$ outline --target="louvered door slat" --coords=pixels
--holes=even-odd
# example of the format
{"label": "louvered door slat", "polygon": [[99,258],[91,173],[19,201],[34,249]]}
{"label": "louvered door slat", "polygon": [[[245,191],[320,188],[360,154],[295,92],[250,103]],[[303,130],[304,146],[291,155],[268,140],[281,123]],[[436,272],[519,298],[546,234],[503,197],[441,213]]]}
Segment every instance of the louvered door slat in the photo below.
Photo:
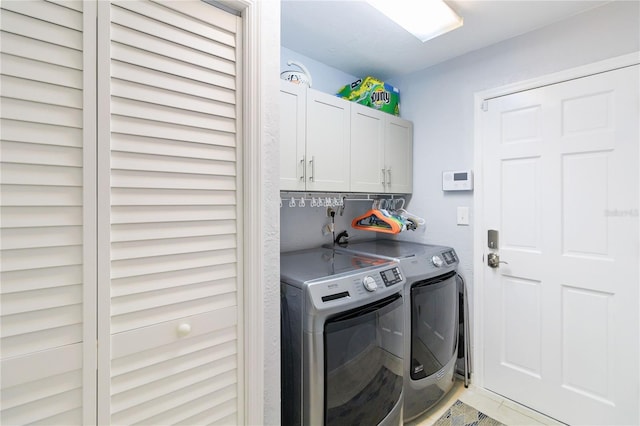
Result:
{"label": "louvered door slat", "polygon": [[[230,379],[233,384],[236,367],[235,342],[230,344],[212,348],[173,358],[169,362],[155,365],[145,370],[139,370],[132,374],[127,375],[126,380],[120,381],[115,377],[112,383],[114,392],[117,396],[112,399],[114,412],[125,410],[144,403],[157,403],[156,398],[164,398],[165,402],[180,403],[179,401],[172,401],[176,395],[170,395],[181,391],[188,392],[194,384],[204,384],[209,392],[221,387]],[[221,357],[220,353],[229,353]],[[209,380],[218,376],[217,380]],[[167,367],[171,368],[167,373]],[[146,387],[146,392],[142,390]]]}
{"label": "louvered door slat", "polygon": [[[197,50],[173,43],[172,41],[161,39],[134,29],[118,25],[114,25],[111,29],[111,33],[114,41],[126,46],[141,50],[146,50],[154,52],[161,52],[163,56],[172,60],[187,64],[190,67],[200,67],[202,72],[209,72],[213,70],[223,75],[234,75],[235,68],[233,58],[222,60],[218,57]],[[222,48],[217,48],[219,55],[229,56],[228,52],[222,51]],[[227,51],[233,52],[232,49],[226,48]],[[214,44],[210,47],[216,47]]]}
{"label": "louvered door slat", "polygon": [[[232,400],[227,400],[226,402],[222,402],[213,408],[202,412],[196,415],[183,420],[181,424],[202,425],[211,425],[215,424],[226,425],[235,425],[239,424],[235,407],[238,401]],[[212,395],[210,398],[216,398],[216,395]]]}
{"label": "louvered door slat", "polygon": [[237,262],[237,253],[235,249],[228,250],[208,251],[166,256],[153,257],[116,261],[112,262],[111,275],[111,279],[116,279],[130,277],[141,277],[145,275],[177,271],[184,271],[189,269],[233,263]]}
{"label": "louvered door slat", "polygon": [[83,0],[46,0],[50,3],[56,4],[62,7],[68,8],[76,11],[81,12],[83,11]]}
{"label": "louvered door slat", "polygon": [[174,305],[179,308],[183,302],[187,302],[206,301],[220,305],[227,304],[234,307],[233,300],[235,296],[235,278],[230,278],[221,280],[210,280],[183,286],[174,286],[167,289],[154,291],[149,294],[144,293],[125,296],[114,298],[112,312],[113,316],[123,315],[140,312],[146,315],[153,309],[161,307],[165,308]]}
{"label": "louvered door slat", "polygon": [[71,227],[43,227],[15,228],[3,229],[0,235],[4,242],[3,249],[17,249],[43,247],[51,247],[75,245],[82,245],[82,228],[77,226]]}
{"label": "louvered door slat", "polygon": [[[235,58],[234,39],[231,39],[228,45],[218,42],[213,41],[211,38],[198,36],[192,31],[191,27],[177,27],[175,22],[164,23],[150,16],[131,12],[125,9],[115,6],[112,10],[112,19],[117,22],[120,27],[132,29],[144,28],[144,34],[162,40],[204,53],[207,55],[213,55],[230,61],[228,65],[231,74],[235,73],[235,68],[233,65]],[[217,39],[221,32],[211,35]],[[117,37],[112,33],[113,39],[117,41]],[[193,25],[193,21],[187,23],[187,25]],[[153,46],[149,46],[150,50],[155,50]],[[218,65],[221,61],[217,61],[214,65]],[[229,40],[229,34],[227,34],[227,40]]]}
{"label": "louvered door slat", "polygon": [[25,78],[26,79],[64,86],[78,89],[82,89],[82,71],[68,67],[61,66],[53,63],[45,62],[3,53],[0,57],[2,64],[2,74]]}
{"label": "louvered door slat", "polygon": [[155,207],[139,206],[135,211],[123,206],[116,206],[112,207],[112,223],[116,224],[173,221],[215,220],[232,219],[236,219],[236,210],[234,205],[223,206],[217,206],[215,210],[206,206],[190,205],[174,205],[172,206],[159,206]]}
{"label": "louvered door slat", "polygon": [[[81,51],[82,49],[82,32],[68,27],[63,26],[47,21],[48,17],[43,20],[19,13],[15,13],[3,8],[2,26],[4,31],[29,38],[49,42],[54,45],[67,47]],[[41,2],[28,1],[24,3],[31,3],[35,6],[32,10],[38,11],[41,6],[47,3]],[[80,14],[76,13],[72,13],[72,16],[77,15],[81,23],[82,18]],[[36,19],[38,20],[37,24],[33,24]],[[70,25],[76,25],[75,22]]]}
{"label": "louvered door slat", "polygon": [[2,32],[2,49],[5,54],[9,54],[17,58],[24,57],[27,53],[29,59],[55,65],[66,68],[71,68],[77,70],[82,70],[82,52],[78,50],[52,44],[45,41],[27,38],[19,35],[6,32]]}
{"label": "louvered door slat", "polygon": [[235,263],[229,263],[220,265],[176,271],[148,275],[141,277],[122,278],[116,280],[112,280],[112,296],[117,297],[148,292],[152,290],[159,290],[205,282],[209,280],[218,280],[235,277],[237,272]]}
{"label": "louvered door slat", "polygon": [[[204,391],[196,392],[203,384],[198,383],[186,389],[178,391],[174,394],[169,394],[167,399],[171,403],[160,406],[160,413],[150,417],[142,417],[148,413],[155,413],[159,411],[155,400],[148,406],[136,406],[131,410],[136,416],[129,417],[127,411],[114,415],[114,419],[124,418],[128,424],[154,424],[165,421],[169,424],[186,424],[188,418],[197,416],[209,408],[214,407],[218,410],[223,409],[228,412],[236,411],[237,402],[231,373],[226,379],[227,383],[232,383],[227,386],[219,388],[218,384],[223,385],[225,378],[219,376],[217,384],[204,389]],[[211,393],[204,393],[211,389]],[[161,402],[165,399],[157,399]]]}
{"label": "louvered door slat", "polygon": [[112,78],[146,85],[163,89],[169,88],[173,91],[187,95],[190,95],[214,101],[233,104],[235,101],[235,92],[230,89],[204,83],[191,79],[175,75],[170,75],[153,69],[143,68],[124,62],[114,61],[111,68]]}
{"label": "louvered door slat", "polygon": [[36,123],[17,120],[9,120],[1,119],[0,124],[2,127],[2,137],[3,141],[26,142],[43,145],[69,146],[78,148],[82,147],[82,129],[49,125],[40,123]]}
{"label": "louvered door slat", "polygon": [[[114,333],[122,332],[141,327],[146,327],[164,321],[188,317],[193,315],[202,314],[210,311],[232,307],[236,305],[237,294],[232,291],[216,296],[212,296],[202,297],[202,289],[194,295],[187,292],[189,290],[183,287],[178,289],[173,295],[176,301],[174,304],[171,298],[163,297],[159,295],[155,297],[157,304],[151,308],[142,309],[138,308],[134,311],[119,315],[114,314],[112,317],[112,329]],[[140,297],[139,300],[146,300]]]}
{"label": "louvered door slat", "polygon": [[[235,29],[228,31],[221,28],[212,26],[199,20],[182,13],[176,14],[169,8],[164,5],[151,3],[141,5],[135,2],[122,2],[120,1],[116,3],[118,7],[124,9],[144,15],[153,19],[158,22],[168,24],[202,37],[205,39],[215,40],[220,43],[230,46],[235,46],[236,42],[235,35]],[[225,16],[224,19],[230,22],[226,25],[235,26],[234,22]],[[220,23],[220,19],[212,20],[210,22]]]}
{"label": "louvered door slat", "polygon": [[[214,158],[203,159],[197,158],[187,158],[182,155],[178,156],[166,155],[153,155],[112,151],[112,169],[117,170],[131,170],[157,172],[184,173],[191,175],[199,173],[209,175],[219,175],[236,176],[236,166],[235,161],[219,161]],[[212,146],[211,151],[216,149]]]}
{"label": "louvered door slat", "polygon": [[[3,88],[3,96],[11,98],[21,98],[29,101],[71,108],[82,109],[82,90],[70,90],[64,87],[50,84],[24,80],[19,78],[7,76],[3,76],[0,82]],[[23,118],[30,118],[28,116]]]}
{"label": "louvered door slat", "polygon": [[82,150],[78,148],[71,148],[62,146],[38,144],[33,144],[26,146],[22,143],[5,140],[3,143],[3,161],[9,163],[35,164],[44,165],[54,163],[59,166],[82,167]]}
{"label": "louvered door slat", "polygon": [[221,250],[235,248],[236,244],[236,237],[234,233],[229,235],[202,235],[194,237],[136,241],[112,243],[112,260],[121,260],[178,254],[199,252],[204,251]]}
{"label": "louvered door slat", "polygon": [[111,181],[114,187],[128,188],[181,189],[214,190],[234,190],[236,187],[236,180],[234,176],[212,176],[182,173],[175,173],[131,171],[114,170]]}
{"label": "louvered door slat", "polygon": [[10,272],[3,272],[0,276],[0,280],[2,280],[2,286],[0,287],[2,294],[18,293],[22,291],[29,291],[39,289],[53,288],[60,286],[78,284],[82,284],[82,268],[78,265],[72,265],[70,266],[61,266],[53,268],[48,268],[44,271],[40,269],[33,269]]}
{"label": "louvered door slat", "polygon": [[84,43],[82,2],[10,1],[0,3],[1,58],[0,67],[0,111],[2,131],[0,145],[0,242],[0,424],[83,424],[84,350],[83,337],[84,253],[85,225],[82,212],[84,204],[83,149],[86,142],[83,136],[85,100],[83,91]]}
{"label": "louvered door slat", "polygon": [[226,220],[218,221],[185,221],[181,223],[166,222],[138,224],[116,225],[112,226],[112,242],[123,241],[131,241],[154,240],[166,238],[174,238],[204,235],[216,235],[235,234],[236,230],[236,221]]}
{"label": "louvered door slat", "polygon": [[188,110],[221,116],[222,117],[235,118],[235,106],[231,103],[225,103],[201,97],[160,88],[122,80],[117,80],[118,84],[112,87],[112,95],[117,97],[153,103]]}
{"label": "louvered door slat", "polygon": [[[112,116],[111,127],[114,137],[127,137],[132,136],[156,138],[168,142],[184,142],[204,144],[212,144],[220,146],[235,147],[235,135],[231,133],[220,131],[210,130],[173,123],[166,123],[158,121],[151,121],[132,117],[116,116]],[[179,148],[175,152],[180,152]]]}
{"label": "louvered door slat", "polygon": [[139,136],[128,134],[117,133],[112,135],[111,147],[113,151],[120,152],[127,152],[141,154],[149,154],[163,156],[183,157],[204,160],[236,161],[236,152],[234,147],[224,145],[208,143],[202,143],[198,141],[189,142],[160,138],[164,139],[162,144],[157,144],[157,138]]}
{"label": "louvered door slat", "polygon": [[3,9],[12,11],[24,15],[64,27],[73,29],[78,31],[82,31],[82,15],[76,12],[83,10],[74,10],[54,4],[46,2],[24,1],[11,1],[4,4]]}
{"label": "louvered door slat", "polygon": [[159,104],[121,98],[112,98],[112,114],[154,121],[158,121],[176,124],[209,130],[213,130],[223,132],[235,132],[235,121],[231,118],[211,115],[205,112],[193,111],[166,106]]}
{"label": "louvered door slat", "polygon": [[[109,28],[109,122],[109,258],[111,291],[109,304],[111,343],[110,416],[104,423],[123,424],[174,424],[196,419],[215,421],[219,409],[225,410],[221,417],[236,416],[238,405],[238,302],[239,294],[238,213],[238,120],[236,58],[240,57],[236,33],[239,18],[200,1],[164,2],[111,2],[104,28]],[[177,331],[180,325],[191,327],[187,334]]]}
{"label": "louvered door slat", "polygon": [[155,53],[123,44],[114,42],[111,47],[112,56],[112,60],[133,64],[146,63],[149,68],[170,74],[192,79],[196,81],[233,90],[235,89],[235,80],[234,76],[229,74],[209,71],[204,68],[190,64],[178,58],[172,58],[159,53]]}
{"label": "louvered door slat", "polygon": [[71,108],[60,106],[27,101],[11,98],[3,97],[0,107],[2,110],[2,118],[19,120],[32,121],[45,124],[50,124],[59,126],[82,128],[82,111],[76,108]]}
{"label": "louvered door slat", "polygon": [[[197,1],[184,2],[184,4],[180,4],[175,2],[164,2],[157,0],[153,0],[153,3],[161,4],[167,8],[176,12],[181,15],[184,15],[206,24],[215,22],[215,26],[230,33],[235,35],[237,28],[237,17],[220,9],[210,9],[206,3]],[[210,37],[215,40],[215,35]]]}

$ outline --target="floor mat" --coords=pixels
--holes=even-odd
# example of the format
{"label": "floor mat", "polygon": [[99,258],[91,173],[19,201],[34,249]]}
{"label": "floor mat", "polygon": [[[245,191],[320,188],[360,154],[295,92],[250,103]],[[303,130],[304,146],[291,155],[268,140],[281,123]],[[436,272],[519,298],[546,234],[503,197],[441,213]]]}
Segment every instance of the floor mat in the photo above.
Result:
{"label": "floor mat", "polygon": [[485,414],[466,404],[458,400],[434,423],[434,426],[504,426],[503,424],[489,417]]}

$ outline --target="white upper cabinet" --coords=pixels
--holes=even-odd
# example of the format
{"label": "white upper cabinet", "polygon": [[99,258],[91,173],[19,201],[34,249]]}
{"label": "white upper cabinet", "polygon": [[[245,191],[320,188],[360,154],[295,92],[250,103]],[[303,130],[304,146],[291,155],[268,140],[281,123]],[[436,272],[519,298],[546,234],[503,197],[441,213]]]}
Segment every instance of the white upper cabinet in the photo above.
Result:
{"label": "white upper cabinet", "polygon": [[412,193],[412,123],[395,116],[357,104],[351,104],[351,192],[407,193]]}
{"label": "white upper cabinet", "polygon": [[413,166],[413,124],[410,122],[389,114],[385,114],[385,168],[386,172],[385,185],[385,192],[394,193],[412,193]]}
{"label": "white upper cabinet", "polygon": [[280,189],[290,191],[305,190],[305,170],[306,166],[305,153],[306,109],[306,87],[282,80],[280,94]]}
{"label": "white upper cabinet", "polygon": [[350,168],[350,103],[335,96],[308,89],[307,94],[306,151],[306,189],[313,191],[344,191],[349,188]]}
{"label": "white upper cabinet", "polygon": [[284,191],[319,191],[389,193],[410,193],[412,189],[412,123],[389,114],[318,91],[282,81],[280,95],[281,118],[280,139],[280,189]]}
{"label": "white upper cabinet", "polygon": [[359,104],[351,104],[351,192],[384,192],[386,173],[384,159],[385,125],[385,113]]}

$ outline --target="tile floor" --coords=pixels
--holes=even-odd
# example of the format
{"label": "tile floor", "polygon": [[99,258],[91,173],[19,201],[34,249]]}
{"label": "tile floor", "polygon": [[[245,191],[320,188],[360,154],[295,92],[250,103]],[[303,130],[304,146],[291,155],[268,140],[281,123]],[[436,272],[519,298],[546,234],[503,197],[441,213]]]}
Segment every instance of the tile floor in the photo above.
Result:
{"label": "tile floor", "polygon": [[494,393],[470,385],[469,388],[465,388],[462,381],[458,380],[451,391],[433,408],[418,418],[405,424],[408,426],[429,426],[434,424],[447,409],[450,406],[458,399],[482,412],[500,422],[508,426],[515,426],[564,425],[559,422],[511,401],[505,399]]}

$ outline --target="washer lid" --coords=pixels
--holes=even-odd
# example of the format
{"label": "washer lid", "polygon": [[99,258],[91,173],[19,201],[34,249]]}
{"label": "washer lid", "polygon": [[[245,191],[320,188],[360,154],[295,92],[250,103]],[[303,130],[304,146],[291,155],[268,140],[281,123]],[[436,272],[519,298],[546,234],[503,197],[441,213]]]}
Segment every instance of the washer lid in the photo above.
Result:
{"label": "washer lid", "polygon": [[386,265],[393,266],[397,264],[391,260],[388,260],[350,253],[338,252],[328,248],[315,248],[307,250],[284,253],[281,254],[280,274],[283,281],[287,281],[293,283],[307,283],[314,280],[360,273],[373,268]]}
{"label": "washer lid", "polygon": [[377,239],[368,241],[352,242],[348,243],[344,248],[353,252],[385,257],[392,259],[402,260],[415,257],[422,258],[429,258],[436,254],[451,250],[451,248],[442,246],[422,244],[404,241],[384,239]]}

